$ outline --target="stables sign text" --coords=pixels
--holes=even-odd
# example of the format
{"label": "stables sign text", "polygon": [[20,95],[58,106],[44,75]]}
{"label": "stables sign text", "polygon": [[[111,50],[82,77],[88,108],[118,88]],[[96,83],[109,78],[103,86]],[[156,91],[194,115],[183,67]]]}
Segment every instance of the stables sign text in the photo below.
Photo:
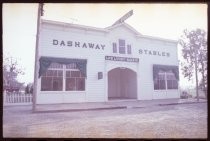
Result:
{"label": "stables sign text", "polygon": [[104,50],[105,46],[104,44],[97,44],[89,42],[85,42],[73,41],[69,41],[59,40],[61,41],[54,39],[53,40],[52,44],[56,46],[63,46],[70,47],[85,48],[96,49],[101,50],[99,49]]}
{"label": "stables sign text", "polygon": [[147,49],[142,50],[144,49],[139,49],[139,54],[153,55],[159,56],[163,56],[170,57],[170,53],[168,52],[163,52],[151,50],[145,50]]}

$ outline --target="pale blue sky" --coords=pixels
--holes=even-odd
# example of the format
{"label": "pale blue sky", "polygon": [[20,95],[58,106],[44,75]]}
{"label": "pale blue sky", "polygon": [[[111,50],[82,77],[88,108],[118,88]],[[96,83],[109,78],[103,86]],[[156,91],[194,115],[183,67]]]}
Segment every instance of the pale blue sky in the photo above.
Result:
{"label": "pale blue sky", "polygon": [[[106,4],[100,3],[102,4],[45,4],[44,7],[45,12],[42,18],[46,19],[66,22],[104,28],[111,25],[122,16],[126,13],[132,9],[134,14],[129,18],[125,22],[127,23],[144,35],[159,37],[176,40],[180,38],[182,32],[185,28],[192,29],[199,28],[203,29],[207,31],[207,4]],[[36,37],[36,30],[37,14],[38,4],[3,4],[3,55],[9,55],[13,56],[18,59],[19,63],[24,68],[25,75],[18,77],[19,80],[26,83],[33,82],[34,72],[35,41]],[[183,85],[193,85],[190,83],[180,75],[180,83],[183,87]],[[181,52],[179,48],[178,52],[180,60]]]}

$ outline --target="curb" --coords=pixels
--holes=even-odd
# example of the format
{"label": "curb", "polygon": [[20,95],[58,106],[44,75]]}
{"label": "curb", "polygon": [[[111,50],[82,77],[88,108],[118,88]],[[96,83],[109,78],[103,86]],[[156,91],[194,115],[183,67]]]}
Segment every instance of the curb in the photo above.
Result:
{"label": "curb", "polygon": [[157,104],[160,106],[172,105],[185,104],[192,104],[203,103],[207,103],[207,101],[202,101],[204,102],[186,102],[180,103],[176,103],[162,104]]}
{"label": "curb", "polygon": [[38,111],[40,110],[34,111],[32,112],[35,113],[47,113],[62,112],[73,112],[82,111],[86,111],[101,110],[105,110],[120,109],[125,109],[128,107],[126,106],[120,106],[116,107],[112,107],[100,108],[96,108],[82,109],[68,109],[54,110],[49,110],[43,111],[45,110]]}
{"label": "curb", "polygon": [[[84,111],[88,111],[103,110],[107,110],[122,109],[132,109],[145,108],[150,106],[117,106],[115,107],[109,107],[93,108],[88,108],[84,109],[86,108],[81,109],[83,108],[79,109],[68,109],[52,110],[36,110],[32,112],[34,113],[49,113],[64,112],[73,112]],[[187,104],[192,104],[203,103],[207,103],[207,101],[204,101],[200,102],[189,102],[177,103],[173,103],[159,104],[149,105],[152,106],[163,106],[172,105]]]}

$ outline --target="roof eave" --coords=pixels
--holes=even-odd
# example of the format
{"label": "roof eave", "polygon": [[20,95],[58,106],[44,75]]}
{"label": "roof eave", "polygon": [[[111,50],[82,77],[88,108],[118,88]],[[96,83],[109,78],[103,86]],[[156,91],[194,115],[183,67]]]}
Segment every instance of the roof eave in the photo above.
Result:
{"label": "roof eave", "polygon": [[176,44],[178,43],[178,41],[170,39],[168,39],[157,37],[145,35],[137,35],[137,37],[146,38],[157,40],[162,41],[164,41]]}
{"label": "roof eave", "polygon": [[43,19],[42,18],[41,22],[44,23],[57,25],[62,26],[72,27],[85,30],[92,30],[93,32],[93,30],[102,32],[106,32],[106,33],[111,31],[108,30],[103,28],[99,28],[88,26],[81,25],[77,24],[68,23],[56,21],[49,20]]}

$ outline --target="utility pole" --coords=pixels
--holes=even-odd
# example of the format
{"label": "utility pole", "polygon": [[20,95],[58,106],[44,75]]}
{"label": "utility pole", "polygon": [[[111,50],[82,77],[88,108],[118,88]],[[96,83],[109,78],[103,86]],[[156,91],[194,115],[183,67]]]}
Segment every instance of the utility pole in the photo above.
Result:
{"label": "utility pole", "polygon": [[198,82],[197,69],[197,47],[193,48],[195,49],[195,69],[196,83],[196,91],[197,103],[199,100],[198,87]]}
{"label": "utility pole", "polygon": [[33,113],[36,109],[37,93],[37,89],[38,73],[38,67],[39,69],[38,65],[39,66],[38,62],[39,54],[39,39],[40,23],[40,19],[42,15],[43,17],[43,4],[41,3],[39,3],[38,8],[37,23],[37,28],[36,41],[35,56],[35,63],[34,70],[35,68],[34,73],[34,78],[33,93]]}

